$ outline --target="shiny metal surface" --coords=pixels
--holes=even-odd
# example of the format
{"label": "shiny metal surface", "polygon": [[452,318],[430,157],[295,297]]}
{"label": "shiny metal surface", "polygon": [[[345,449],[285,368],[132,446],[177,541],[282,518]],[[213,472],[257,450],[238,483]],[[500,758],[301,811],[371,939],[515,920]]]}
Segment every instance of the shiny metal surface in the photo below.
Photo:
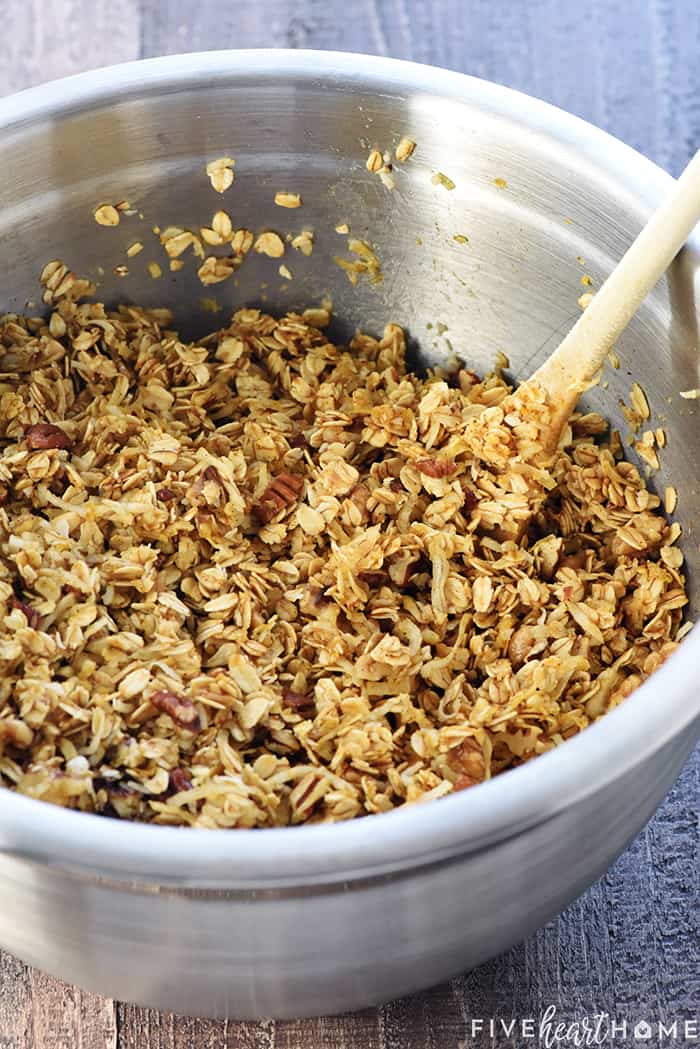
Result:
{"label": "shiny metal surface", "polygon": [[[0,233],[3,245],[2,307],[21,310],[38,295],[37,274],[46,259],[57,257],[101,280],[101,296],[173,306],[182,327],[195,332],[218,322],[200,305],[203,295],[216,297],[226,312],[246,301],[282,308],[333,298],[340,333],[396,321],[408,327],[419,362],[457,354],[478,370],[488,369],[499,349],[507,352],[516,378],[533,370],[577,314],[582,272],[599,284],[670,184],[669,176],[612,138],[550,107],[493,85],[431,68],[359,56],[296,52],[237,52],[171,58],[90,73],[0,102]],[[657,675],[620,708],[565,746],[497,780],[438,802],[337,826],[234,833],[142,827],[60,810],[7,793],[0,796],[0,944],[30,962],[102,993],[180,1012],[247,1017],[308,1015],[357,1008],[433,984],[505,948],[548,919],[603,872],[656,809],[700,733],[700,698],[695,680],[700,638],[694,631]],[[693,242],[646,303],[618,346],[624,366],[588,399],[626,431],[616,403],[636,377],[669,439],[655,485],[676,484],[696,612],[699,509],[697,403],[680,400],[678,390],[698,386],[697,325],[698,243]],[[153,282],[145,272],[149,260],[163,257],[151,225],[204,225],[219,205],[251,228],[316,229],[315,253],[287,260],[295,279],[285,288],[270,260],[248,260],[238,280],[202,290],[191,267]],[[352,287],[331,260],[344,243],[332,229],[341,220],[376,246],[386,276],[382,285]],[[408,133],[420,144],[390,193],[363,168],[369,144],[386,147]],[[204,174],[205,161],[228,152],[237,158],[235,185],[223,199],[212,191]],[[110,230],[95,226],[91,211],[100,201],[125,198],[143,213]],[[110,275],[136,238],[147,243],[125,280]],[[273,207],[273,194],[283,188],[301,192],[305,206],[296,213]],[[457,184],[451,193],[430,181],[441,170]]]}

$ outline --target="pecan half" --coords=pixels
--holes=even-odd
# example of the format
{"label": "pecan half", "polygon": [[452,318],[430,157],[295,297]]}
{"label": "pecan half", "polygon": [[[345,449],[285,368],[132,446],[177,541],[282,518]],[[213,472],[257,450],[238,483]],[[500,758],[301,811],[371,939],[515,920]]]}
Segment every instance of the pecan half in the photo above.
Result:
{"label": "pecan half", "polygon": [[254,510],[258,517],[263,523],[267,523],[286,507],[297,501],[305,483],[301,477],[286,473],[281,473],[267,486]]}
{"label": "pecan half", "polygon": [[29,450],[50,449],[70,449],[72,445],[71,438],[58,426],[46,423],[32,425],[25,432],[25,437]]}
{"label": "pecan half", "polygon": [[13,596],[12,601],[12,607],[18,609],[23,612],[27,620],[28,625],[30,628],[37,629],[40,621],[40,615],[33,607],[21,600]]}
{"label": "pecan half", "polygon": [[451,475],[456,470],[456,464],[453,460],[445,459],[440,459],[429,458],[417,460],[415,465],[421,473],[432,478],[443,478]]}
{"label": "pecan half", "polygon": [[158,710],[169,715],[178,726],[193,732],[198,732],[201,728],[201,721],[195,705],[190,699],[166,690],[161,690],[152,694],[149,699],[152,705]]}

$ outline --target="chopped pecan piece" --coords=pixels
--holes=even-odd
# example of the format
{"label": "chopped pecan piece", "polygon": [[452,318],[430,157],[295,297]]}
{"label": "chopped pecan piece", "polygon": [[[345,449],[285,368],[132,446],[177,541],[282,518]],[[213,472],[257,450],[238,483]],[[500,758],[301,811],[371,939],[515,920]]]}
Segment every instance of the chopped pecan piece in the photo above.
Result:
{"label": "chopped pecan piece", "polygon": [[301,493],[304,483],[303,478],[287,473],[281,473],[268,485],[254,509],[259,519],[265,524],[272,520],[279,512],[296,501]]}
{"label": "chopped pecan piece", "polygon": [[472,489],[463,484],[462,483],[463,499],[463,510],[469,513],[478,507],[479,499]]}
{"label": "chopped pecan piece", "polygon": [[169,772],[169,785],[172,792],[175,793],[192,789],[192,783],[186,771],[180,767],[176,767]]}
{"label": "chopped pecan piece", "polygon": [[13,607],[23,612],[27,620],[28,625],[30,628],[37,629],[40,621],[40,615],[33,607],[21,600],[13,596],[12,603]]}
{"label": "chopped pecan piece", "polygon": [[367,570],[359,573],[359,578],[370,587],[378,588],[388,581],[388,576],[387,572],[380,570]]}
{"label": "chopped pecan piece", "polygon": [[455,789],[463,789],[467,786],[475,785],[483,780],[485,771],[485,763],[482,750],[478,743],[472,738],[467,738],[459,745],[451,749],[448,753],[448,762],[455,771],[459,773],[457,783],[462,783],[461,788],[455,784]]}
{"label": "chopped pecan piece", "polygon": [[167,502],[171,501],[176,498],[176,493],[171,489],[167,487],[163,487],[157,490],[156,495],[157,499],[162,502]]}
{"label": "chopped pecan piece", "polygon": [[314,706],[314,700],[312,696],[305,694],[298,693],[292,690],[284,690],[282,694],[283,705],[286,707],[299,710],[307,709]]}
{"label": "chopped pecan piece", "polygon": [[415,465],[421,473],[432,478],[443,478],[451,475],[456,469],[456,465],[453,460],[445,459],[440,459],[429,458],[417,460]]}
{"label": "chopped pecan piece", "polygon": [[72,445],[71,438],[58,426],[46,423],[32,425],[25,432],[25,437],[29,450],[52,449],[70,449]]}
{"label": "chopped pecan piece", "polygon": [[152,694],[149,698],[152,705],[158,710],[169,715],[178,726],[193,732],[198,732],[201,728],[201,721],[195,705],[190,699],[166,690],[161,690]]}

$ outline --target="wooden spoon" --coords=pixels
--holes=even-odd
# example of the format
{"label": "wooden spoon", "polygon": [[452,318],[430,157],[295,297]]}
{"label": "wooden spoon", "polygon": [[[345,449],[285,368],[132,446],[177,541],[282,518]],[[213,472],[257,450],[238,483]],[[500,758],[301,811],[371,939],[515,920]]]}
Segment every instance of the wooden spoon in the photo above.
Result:
{"label": "wooden spoon", "polygon": [[607,355],[646,296],[663,274],[700,218],[700,150],[690,162],[665,201],[652,216],[566,337],[538,370],[519,389],[537,383],[554,407],[549,441],[544,440],[550,451],[554,449],[581,393],[588,388],[603,365]]}

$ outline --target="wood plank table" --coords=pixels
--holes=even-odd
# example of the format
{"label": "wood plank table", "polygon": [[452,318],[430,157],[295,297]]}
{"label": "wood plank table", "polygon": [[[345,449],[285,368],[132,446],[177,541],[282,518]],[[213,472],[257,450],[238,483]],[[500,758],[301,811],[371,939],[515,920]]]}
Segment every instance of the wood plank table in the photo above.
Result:
{"label": "wood plank table", "polygon": [[[445,1049],[539,1045],[520,1023],[556,1005],[559,1019],[570,1020],[603,1012],[629,1025],[627,1034],[611,1033],[601,1045],[693,1045],[680,1025],[696,1016],[700,999],[697,800],[700,756],[697,752],[658,814],[610,871],[568,910],[525,943],[462,978],[418,996],[352,1016],[285,1023],[212,1022],[173,1017],[100,998],[58,982],[6,955],[0,956],[0,1049],[329,1049]],[[604,127],[677,174],[700,143],[700,5],[697,0],[591,0],[431,0],[252,0],[235,3],[201,0],[0,0],[3,35],[0,94],[99,65],[158,54],[219,47],[281,46],[366,51],[437,64],[492,79],[537,95]],[[632,1026],[640,1019],[679,1025],[677,1035],[635,1043]],[[499,1025],[490,1033],[489,1019],[519,1022],[510,1035]],[[483,1031],[472,1036],[472,1020],[483,1020]]]}

